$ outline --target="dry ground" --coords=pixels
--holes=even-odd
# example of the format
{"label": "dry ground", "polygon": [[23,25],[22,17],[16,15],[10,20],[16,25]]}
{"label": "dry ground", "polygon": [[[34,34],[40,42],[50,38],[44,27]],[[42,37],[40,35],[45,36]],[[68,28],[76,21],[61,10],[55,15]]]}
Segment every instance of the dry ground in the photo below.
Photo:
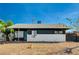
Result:
{"label": "dry ground", "polygon": [[[64,53],[63,49],[66,47],[70,47],[79,46],[79,42],[64,42],[62,43],[12,43],[0,44],[0,55],[9,55],[7,54],[12,55],[62,55],[62,54],[66,55],[68,53]],[[78,55],[79,53],[79,48],[75,48],[77,49],[73,49],[71,54]]]}

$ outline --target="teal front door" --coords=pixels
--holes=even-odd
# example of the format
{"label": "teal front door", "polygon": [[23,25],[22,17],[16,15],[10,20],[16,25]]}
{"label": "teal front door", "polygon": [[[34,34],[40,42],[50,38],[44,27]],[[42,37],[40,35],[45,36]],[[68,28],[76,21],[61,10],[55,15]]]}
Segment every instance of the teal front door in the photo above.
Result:
{"label": "teal front door", "polygon": [[27,31],[24,31],[24,41],[27,41]]}

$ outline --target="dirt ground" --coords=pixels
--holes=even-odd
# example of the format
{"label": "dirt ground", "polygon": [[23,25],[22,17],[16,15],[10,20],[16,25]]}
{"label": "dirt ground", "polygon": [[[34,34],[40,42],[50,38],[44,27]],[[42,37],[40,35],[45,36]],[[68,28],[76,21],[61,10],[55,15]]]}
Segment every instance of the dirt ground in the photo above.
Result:
{"label": "dirt ground", "polygon": [[[64,42],[62,43],[10,43],[0,44],[0,55],[68,55],[68,53],[64,53],[64,48],[68,47],[68,48],[72,47],[79,46],[79,42]],[[71,55],[79,55],[79,48],[76,48],[71,51],[73,52],[69,54]]]}

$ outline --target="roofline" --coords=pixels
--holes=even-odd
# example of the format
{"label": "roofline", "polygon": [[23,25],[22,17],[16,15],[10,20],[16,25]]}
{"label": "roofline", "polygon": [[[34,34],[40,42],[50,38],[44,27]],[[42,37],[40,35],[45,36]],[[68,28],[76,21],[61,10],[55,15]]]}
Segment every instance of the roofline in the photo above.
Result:
{"label": "roofline", "polygon": [[[21,25],[60,25],[58,26],[62,25],[66,27],[61,27],[55,28],[57,27],[51,28],[52,27],[42,28],[40,27],[36,28],[32,28],[34,27],[30,28],[22,28],[18,27],[16,28],[16,27],[12,29],[69,29],[71,28],[69,27],[64,24],[15,24],[12,26]],[[13,27],[11,26],[7,27],[9,28]]]}
{"label": "roofline", "polygon": [[[14,29],[71,29],[69,28],[11,28]],[[10,29],[9,27],[8,29]]]}

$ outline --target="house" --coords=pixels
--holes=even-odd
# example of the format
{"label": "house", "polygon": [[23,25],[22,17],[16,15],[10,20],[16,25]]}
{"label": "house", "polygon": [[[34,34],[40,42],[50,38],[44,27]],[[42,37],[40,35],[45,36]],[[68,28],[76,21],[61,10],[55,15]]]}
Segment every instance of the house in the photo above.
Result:
{"label": "house", "polygon": [[15,31],[15,38],[13,38],[19,41],[23,41],[32,42],[61,42],[66,41],[66,34],[65,34],[67,29],[69,29],[66,25],[60,24],[16,24],[7,28],[13,28]]}

